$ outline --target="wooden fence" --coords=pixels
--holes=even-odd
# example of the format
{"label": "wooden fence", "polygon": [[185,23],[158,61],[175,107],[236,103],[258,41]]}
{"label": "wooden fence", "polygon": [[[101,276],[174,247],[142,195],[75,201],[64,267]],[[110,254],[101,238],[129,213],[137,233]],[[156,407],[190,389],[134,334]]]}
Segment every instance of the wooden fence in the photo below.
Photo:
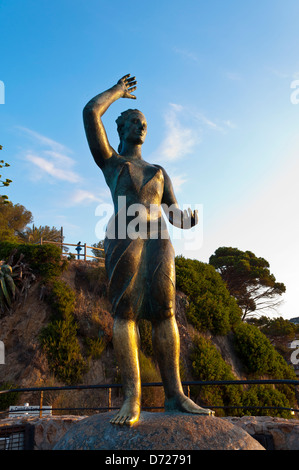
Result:
{"label": "wooden fence", "polygon": [[[60,246],[62,251],[62,255],[67,256],[72,255],[76,255],[77,259],[86,261],[88,257],[89,258],[96,259],[102,261],[104,264],[104,256],[99,257],[87,254],[87,250],[89,249],[96,250],[103,253],[104,255],[104,250],[103,248],[99,248],[92,246],[88,246],[86,243],[82,244],[74,244],[58,242],[48,241],[41,238],[39,243],[40,245],[47,244],[54,244]],[[64,246],[77,247],[74,249],[78,252],[77,253],[67,252],[63,252],[63,247],[66,247]],[[75,249],[79,247],[81,248],[80,252]]]}

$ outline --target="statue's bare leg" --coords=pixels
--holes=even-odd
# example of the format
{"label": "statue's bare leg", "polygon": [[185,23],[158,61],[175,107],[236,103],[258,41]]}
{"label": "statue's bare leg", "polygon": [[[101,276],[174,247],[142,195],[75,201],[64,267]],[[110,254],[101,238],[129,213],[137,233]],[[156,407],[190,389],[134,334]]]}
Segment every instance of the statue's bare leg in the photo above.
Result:
{"label": "statue's bare leg", "polygon": [[114,416],[110,422],[114,424],[131,426],[139,420],[141,403],[141,388],[138,349],[138,336],[136,324],[135,322],[131,320],[115,319],[113,330],[113,343],[114,349],[118,363],[121,372],[124,396],[124,401],[122,406],[118,413]]}
{"label": "statue's bare leg", "polygon": [[180,342],[177,324],[174,316],[153,324],[153,348],[155,352],[159,366],[165,392],[165,411],[173,410],[204,415],[213,415],[214,411],[200,407],[196,404],[184,394],[180,378],[179,367]]}

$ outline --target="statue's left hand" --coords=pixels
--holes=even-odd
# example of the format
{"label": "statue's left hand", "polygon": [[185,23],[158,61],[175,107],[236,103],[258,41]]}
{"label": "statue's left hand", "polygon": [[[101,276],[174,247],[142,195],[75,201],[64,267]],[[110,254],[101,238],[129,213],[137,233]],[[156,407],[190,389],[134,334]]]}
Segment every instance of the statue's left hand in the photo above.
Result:
{"label": "statue's left hand", "polygon": [[136,98],[136,96],[131,93],[136,90],[137,86],[136,87],[137,82],[135,77],[131,77],[129,73],[123,77],[117,82],[117,85],[121,85],[123,89],[123,98],[137,99]]}

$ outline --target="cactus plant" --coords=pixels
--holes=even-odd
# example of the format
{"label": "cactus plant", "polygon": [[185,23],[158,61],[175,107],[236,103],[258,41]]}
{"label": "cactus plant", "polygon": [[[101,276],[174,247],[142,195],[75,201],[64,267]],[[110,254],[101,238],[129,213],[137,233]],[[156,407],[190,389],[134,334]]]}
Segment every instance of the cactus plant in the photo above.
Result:
{"label": "cactus plant", "polygon": [[16,293],[16,287],[13,278],[13,271],[11,266],[7,264],[3,261],[1,261],[0,274],[0,303],[3,310],[4,305],[11,307],[12,301],[15,297]]}
{"label": "cactus plant", "polygon": [[23,262],[24,255],[21,254],[17,262],[14,262],[14,256],[16,253],[14,251],[7,261],[0,261],[0,310],[5,311],[10,310],[13,304],[14,300],[22,296],[26,296],[29,289],[35,279],[35,275],[32,272],[27,263]]}

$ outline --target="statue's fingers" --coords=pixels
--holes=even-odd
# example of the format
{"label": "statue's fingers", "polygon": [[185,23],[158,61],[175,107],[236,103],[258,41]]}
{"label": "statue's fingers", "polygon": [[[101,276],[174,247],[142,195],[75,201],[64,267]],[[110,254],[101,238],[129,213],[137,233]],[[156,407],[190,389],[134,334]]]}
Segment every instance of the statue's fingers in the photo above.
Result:
{"label": "statue's fingers", "polygon": [[127,79],[125,80],[125,84],[127,88],[131,87],[137,84],[136,78],[135,77],[131,77],[133,78]]}
{"label": "statue's fingers", "polygon": [[134,87],[135,87],[134,89],[136,89],[137,83],[137,81],[132,81],[134,82],[126,83],[126,85],[128,89],[132,89]]}
{"label": "statue's fingers", "polygon": [[130,93],[128,90],[124,96],[125,98],[136,99],[136,96],[131,94]]}
{"label": "statue's fingers", "polygon": [[126,80],[129,76],[130,78],[130,74],[127,74],[120,79],[122,80]]}
{"label": "statue's fingers", "polygon": [[132,86],[134,87],[130,87],[128,90],[129,94],[130,93],[136,90],[137,88],[137,86]]}
{"label": "statue's fingers", "polygon": [[117,83],[119,84],[123,84],[123,85],[127,86],[127,80],[129,76],[130,78],[130,74],[128,74],[119,79]]}
{"label": "statue's fingers", "polygon": [[[128,83],[129,82],[136,81],[136,77],[135,76],[131,77],[130,76],[129,74],[126,79]],[[128,78],[129,77],[131,78]]]}

